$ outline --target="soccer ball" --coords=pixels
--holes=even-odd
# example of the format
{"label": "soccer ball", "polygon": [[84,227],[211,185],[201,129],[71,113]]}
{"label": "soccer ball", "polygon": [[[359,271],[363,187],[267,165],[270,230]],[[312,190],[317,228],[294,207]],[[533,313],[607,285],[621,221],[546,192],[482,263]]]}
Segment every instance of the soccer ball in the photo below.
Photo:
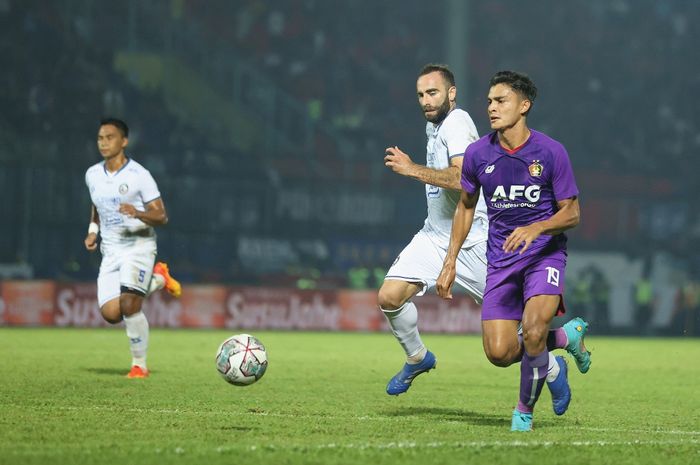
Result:
{"label": "soccer ball", "polygon": [[262,343],[256,338],[248,334],[238,334],[228,338],[219,346],[216,357],[216,368],[220,375],[229,383],[238,386],[244,386],[252,384],[259,380],[264,374],[268,366],[266,350]]}

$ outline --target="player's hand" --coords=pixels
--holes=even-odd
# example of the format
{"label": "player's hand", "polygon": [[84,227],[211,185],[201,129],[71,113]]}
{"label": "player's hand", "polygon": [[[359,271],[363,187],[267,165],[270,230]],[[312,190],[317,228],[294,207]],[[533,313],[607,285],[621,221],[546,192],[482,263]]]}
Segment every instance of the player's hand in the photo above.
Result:
{"label": "player's hand", "polygon": [[409,175],[414,164],[409,156],[396,146],[390,147],[385,150],[385,165],[398,174],[403,175]]}
{"label": "player's hand", "polygon": [[95,233],[89,233],[86,237],[84,241],[85,246],[88,251],[92,252],[96,250],[97,248],[97,234]]}
{"label": "player's hand", "polygon": [[529,225],[521,227],[517,227],[507,238],[503,245],[503,250],[508,253],[517,251],[521,246],[520,254],[525,252],[533,241],[542,234],[542,229],[537,222]]}
{"label": "player's hand", "polygon": [[121,203],[119,209],[120,213],[132,218],[136,217],[137,212],[136,208],[132,205],[131,204]]}
{"label": "player's hand", "polygon": [[445,299],[452,299],[451,289],[456,277],[456,273],[455,266],[451,264],[445,264],[442,269],[438,278],[436,282],[436,286],[437,294],[441,297]]}

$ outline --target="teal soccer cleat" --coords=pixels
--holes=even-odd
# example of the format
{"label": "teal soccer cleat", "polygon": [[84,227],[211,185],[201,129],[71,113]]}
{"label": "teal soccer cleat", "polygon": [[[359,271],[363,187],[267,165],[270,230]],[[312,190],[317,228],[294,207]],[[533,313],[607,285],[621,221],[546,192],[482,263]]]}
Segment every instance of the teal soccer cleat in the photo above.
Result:
{"label": "teal soccer cleat", "polygon": [[532,431],[533,414],[529,413],[525,413],[518,411],[516,408],[513,412],[512,419],[511,431],[525,432]]}
{"label": "teal soccer cleat", "polygon": [[436,358],[432,352],[427,351],[423,360],[417,364],[410,364],[406,363],[400,372],[399,372],[388,382],[386,389],[387,394],[392,395],[398,395],[404,393],[410,388],[411,384],[415,377],[430,370],[435,368],[437,363]]}
{"label": "teal soccer cleat", "polygon": [[588,323],[578,316],[566,323],[563,327],[566,333],[568,341],[566,348],[567,352],[571,354],[574,358],[578,369],[581,373],[585,373],[589,370],[591,363],[591,355],[584,345],[584,338],[588,328]]}
{"label": "teal soccer cleat", "polygon": [[563,415],[568,408],[571,398],[571,391],[568,382],[568,366],[563,356],[556,356],[555,359],[559,366],[560,370],[556,379],[551,382],[546,382],[552,397],[553,410],[556,415]]}

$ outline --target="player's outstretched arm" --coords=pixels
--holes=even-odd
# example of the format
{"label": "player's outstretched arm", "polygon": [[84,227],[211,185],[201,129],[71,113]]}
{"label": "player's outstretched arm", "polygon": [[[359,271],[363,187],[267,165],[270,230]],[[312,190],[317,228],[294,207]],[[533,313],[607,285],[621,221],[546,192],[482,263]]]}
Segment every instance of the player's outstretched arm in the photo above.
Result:
{"label": "player's outstretched arm", "polygon": [[446,299],[452,299],[451,289],[456,276],[456,260],[463,243],[466,239],[472,225],[476,206],[479,196],[479,191],[473,194],[462,191],[460,199],[455,210],[448,249],[443,265],[442,269],[436,283],[436,289],[439,296]]}
{"label": "player's outstretched arm", "polygon": [[86,237],[85,236],[84,242],[86,249],[91,252],[95,251],[97,248],[97,235],[99,231],[99,216],[95,207],[94,204],[91,207],[91,220]]}
{"label": "player's outstretched arm", "polygon": [[462,157],[454,157],[451,161],[451,166],[444,169],[435,169],[414,163],[411,159],[410,156],[395,146],[386,149],[384,161],[386,166],[398,174],[415,179],[423,183],[439,187],[456,190],[461,190],[460,184]]}
{"label": "player's outstretched arm", "polygon": [[516,228],[509,236],[504,243],[503,250],[507,252],[513,252],[522,246],[520,254],[527,250],[532,242],[542,234],[551,235],[557,235],[578,225],[580,221],[580,213],[579,202],[577,198],[573,198],[565,199],[558,202],[558,210],[553,216],[546,220],[538,222],[522,227]]}
{"label": "player's outstretched arm", "polygon": [[132,204],[120,204],[119,212],[123,214],[140,220],[150,226],[159,226],[167,224],[168,219],[164,204],[161,197],[150,202],[145,205],[146,211],[137,210]]}

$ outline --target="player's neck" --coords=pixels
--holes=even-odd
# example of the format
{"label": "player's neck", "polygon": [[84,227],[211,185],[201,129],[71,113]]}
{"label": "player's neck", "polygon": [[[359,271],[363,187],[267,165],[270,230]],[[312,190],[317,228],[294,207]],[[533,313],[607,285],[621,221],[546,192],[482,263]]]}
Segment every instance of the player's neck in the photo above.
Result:
{"label": "player's neck", "polygon": [[498,132],[499,144],[507,150],[513,150],[523,145],[528,139],[531,133],[528,127],[524,124],[516,124],[516,125]]}
{"label": "player's neck", "polygon": [[111,157],[105,159],[105,166],[106,170],[113,173],[121,169],[125,165],[128,159],[124,153],[125,152],[121,152],[121,153]]}

